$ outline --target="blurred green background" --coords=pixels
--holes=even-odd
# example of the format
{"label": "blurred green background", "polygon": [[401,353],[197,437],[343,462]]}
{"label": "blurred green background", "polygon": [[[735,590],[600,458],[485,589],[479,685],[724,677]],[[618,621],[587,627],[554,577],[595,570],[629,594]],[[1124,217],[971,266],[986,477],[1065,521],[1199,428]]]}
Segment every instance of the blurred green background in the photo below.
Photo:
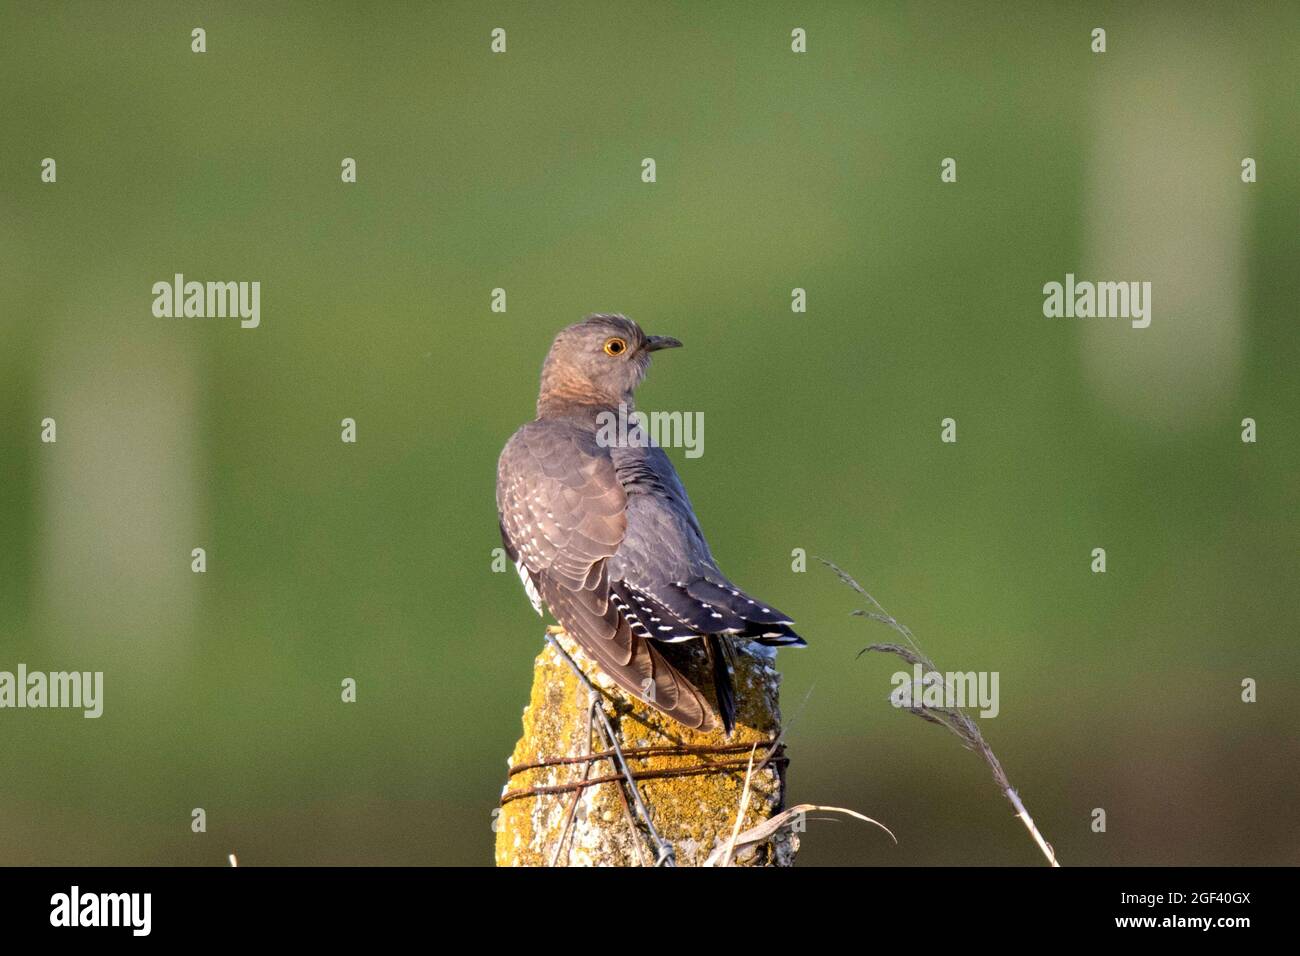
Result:
{"label": "blurred green background", "polygon": [[[983,730],[1065,864],[1299,863],[1300,465],[1297,68],[1300,38],[1296,5],[858,4],[5,4],[0,25],[0,668],[104,670],[105,713],[0,710],[0,863],[17,864],[251,864],[490,864],[494,809],[542,636],[515,574],[493,574],[495,456],[513,429],[532,416],[538,368],[555,330],[593,310],[621,311],[688,346],[657,359],[640,405],[705,413],[704,457],[674,456],[722,567],[740,584],[794,614],[811,647],[781,654],[794,800],[850,806],[890,825],[901,845],[856,822],[811,823],[801,864],[1040,864],[981,762],[941,731],[887,706],[894,660],[854,654],[889,631],[848,616],[856,597],[821,566],[792,572],[792,548],[830,557],[861,579],[943,668],[1000,671],[1002,713]],[[260,280],[262,324],[153,318],[151,284],[179,272],[195,280]],[[1153,282],[1153,324],[1043,318],[1041,287],[1065,277]],[[958,420],[958,444],[939,443],[940,419]],[[808,314],[790,313],[791,288],[808,289]],[[1259,680],[1259,703],[1240,703],[1242,678]],[[339,442],[341,418],[357,419],[358,444]],[[339,182],[343,156],[358,160],[358,183]],[[207,548],[208,573],[190,572],[190,549]],[[508,53],[489,53],[489,32],[508,30]],[[1108,573],[1089,572],[1092,548],[1107,548]],[[40,183],[42,158],[57,159],[58,184]],[[792,28],[807,29],[809,53],[790,52]],[[190,833],[191,808],[207,810],[208,833]],[[508,290],[508,313],[489,311],[492,288]],[[57,419],[58,444],[38,440],[45,416]],[[1258,444],[1239,441],[1245,416],[1258,420]],[[939,163],[956,158],[958,183],[940,183]],[[193,27],[206,28],[208,53],[190,53]],[[360,686],[355,706],[338,700],[346,676]],[[640,182],[641,158],[657,160],[658,182]],[[1240,182],[1244,156],[1258,161],[1258,183]],[[1107,53],[1089,52],[1095,26],[1107,28]],[[1107,833],[1089,830],[1095,807],[1107,809]]]}

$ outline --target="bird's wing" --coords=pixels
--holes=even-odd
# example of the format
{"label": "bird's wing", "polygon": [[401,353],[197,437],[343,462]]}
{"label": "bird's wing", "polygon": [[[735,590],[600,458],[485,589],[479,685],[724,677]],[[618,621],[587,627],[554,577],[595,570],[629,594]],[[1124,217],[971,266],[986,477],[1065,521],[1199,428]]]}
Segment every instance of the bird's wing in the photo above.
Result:
{"label": "bird's wing", "polygon": [[660,447],[615,453],[618,470],[628,495],[628,527],[625,539],[612,563],[612,577],[627,589],[627,600],[641,611],[640,618],[655,639],[672,642],[706,634],[724,634],[751,639],[769,645],[799,645],[806,643],[792,629],[793,622],[780,611],[739,590],[717,567],[685,491],[670,460]]}
{"label": "bird's wing", "polygon": [[611,589],[608,561],[618,550],[627,530],[627,497],[607,451],[588,433],[563,423],[538,421],[522,427],[505,447],[498,465],[497,497],[502,537],[508,550],[562,626],[624,690],[650,703],[684,725],[698,729],[711,728],[717,719],[703,695],[663,657],[653,644],[634,631],[635,615],[629,615],[629,605]]}

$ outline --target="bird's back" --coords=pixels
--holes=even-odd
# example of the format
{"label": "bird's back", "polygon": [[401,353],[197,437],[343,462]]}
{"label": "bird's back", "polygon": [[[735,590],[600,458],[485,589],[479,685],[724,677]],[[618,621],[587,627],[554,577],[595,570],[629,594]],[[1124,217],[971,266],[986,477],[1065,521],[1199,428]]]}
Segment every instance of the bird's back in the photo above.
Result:
{"label": "bird's back", "polygon": [[610,562],[626,537],[628,499],[608,449],[597,443],[595,429],[571,418],[535,420],[519,429],[506,445],[498,462],[497,499],[502,540],[540,614],[543,602],[570,635],[595,659],[599,666],[625,690],[653,704],[686,726],[703,729],[714,725],[714,715],[705,697],[664,658],[622,595],[621,584],[611,579]]}

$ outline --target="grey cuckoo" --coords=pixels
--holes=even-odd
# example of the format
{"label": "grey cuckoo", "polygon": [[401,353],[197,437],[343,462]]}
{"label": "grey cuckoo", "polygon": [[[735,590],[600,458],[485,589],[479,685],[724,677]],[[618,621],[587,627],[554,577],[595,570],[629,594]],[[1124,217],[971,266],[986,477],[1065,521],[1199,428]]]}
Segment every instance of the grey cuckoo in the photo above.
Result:
{"label": "grey cuckoo", "polygon": [[[663,449],[649,442],[633,421],[622,434],[629,440],[610,442],[609,416],[631,415],[634,391],[646,374],[652,352],[682,345],[676,338],[646,335],[636,323],[619,315],[594,315],[559,332],[543,365],[536,419],[522,426],[505,445],[498,462],[497,501],[502,540],[539,615],[544,603],[561,625],[619,686],[690,728],[712,729],[719,717],[728,734],[734,725],[735,700],[728,664],[731,640],[749,640],[772,646],[805,645],[784,613],[742,592],[718,569],[681,481]],[[663,656],[659,644],[701,640],[711,665],[717,709]]]}

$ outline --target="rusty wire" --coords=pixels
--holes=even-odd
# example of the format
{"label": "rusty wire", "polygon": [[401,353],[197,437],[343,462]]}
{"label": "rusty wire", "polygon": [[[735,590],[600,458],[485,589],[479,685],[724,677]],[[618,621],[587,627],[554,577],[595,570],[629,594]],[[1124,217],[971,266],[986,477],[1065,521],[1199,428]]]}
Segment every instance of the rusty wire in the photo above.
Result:
{"label": "rusty wire", "polygon": [[[730,760],[712,761],[705,759],[694,765],[630,771],[634,781],[721,773],[744,772],[748,764],[748,753],[753,746],[751,742],[710,747],[682,745],[622,748],[622,755],[629,760],[661,756],[695,756],[703,758],[733,754],[744,755]],[[594,777],[586,776],[570,783],[505,790],[500,799],[502,805],[525,797],[572,792],[603,784],[625,780],[625,775],[618,773]],[[617,758],[613,749],[582,755],[557,757],[518,764],[509,768],[508,776],[512,777],[527,771],[559,766],[583,764],[588,772],[592,763]],[[772,763],[784,767],[790,762],[784,755],[784,745],[778,742],[773,753],[771,743],[759,742],[758,748],[769,751],[762,764]]]}

